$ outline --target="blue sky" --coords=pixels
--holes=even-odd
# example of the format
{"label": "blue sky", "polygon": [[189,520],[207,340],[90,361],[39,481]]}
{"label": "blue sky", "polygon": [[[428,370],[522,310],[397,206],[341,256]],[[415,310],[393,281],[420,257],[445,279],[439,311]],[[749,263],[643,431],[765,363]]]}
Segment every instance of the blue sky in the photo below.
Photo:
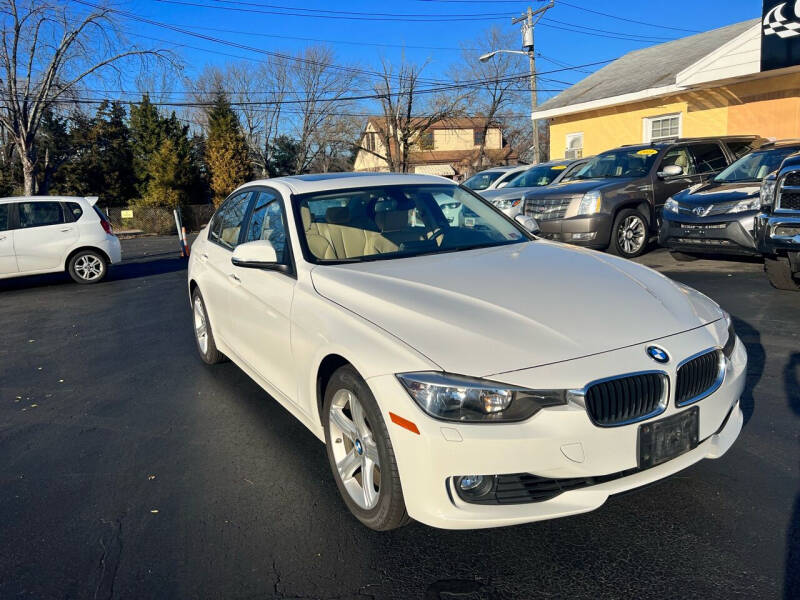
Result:
{"label": "blue sky", "polygon": [[[522,13],[529,3],[510,0],[434,0],[325,2],[317,0],[117,0],[113,5],[151,20],[176,25],[200,34],[273,51],[293,52],[317,40],[325,41],[335,49],[339,63],[375,67],[382,56],[398,60],[402,54],[417,62],[430,61],[424,76],[443,78],[450,66],[461,58],[458,49],[492,24],[517,33],[519,27],[510,25],[511,16]],[[599,2],[588,0],[557,1],[536,31],[537,50],[544,58],[539,61],[539,71],[559,69],[559,64],[578,65],[616,58],[629,51],[691,34],[689,30],[702,31],[757,17],[761,14],[761,0],[627,0]],[[234,48],[150,25],[121,19],[132,40],[145,44],[169,45],[139,37],[144,36],[205,49],[176,48],[187,65],[187,74],[197,73],[207,64],[237,60],[226,54],[259,59],[260,54],[239,48]],[[539,85],[548,89],[560,88],[585,76],[585,72],[565,71],[549,76],[560,81]],[[344,13],[365,13],[373,17],[386,14],[386,20],[340,18],[361,15]],[[418,15],[413,23],[392,15]],[[588,11],[596,11],[620,17],[616,19]],[[525,71],[526,62],[520,57],[520,68]],[[632,21],[657,24],[663,27],[639,24]],[[542,5],[534,0],[534,8]]]}

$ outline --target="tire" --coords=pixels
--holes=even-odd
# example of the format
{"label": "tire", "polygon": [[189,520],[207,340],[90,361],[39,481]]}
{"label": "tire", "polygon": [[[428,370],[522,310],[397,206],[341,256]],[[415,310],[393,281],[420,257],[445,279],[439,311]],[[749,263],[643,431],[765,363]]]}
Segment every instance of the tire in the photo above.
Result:
{"label": "tire", "polygon": [[[353,515],[366,526],[376,531],[387,531],[406,525],[410,520],[406,510],[396,462],[388,431],[376,401],[368,386],[352,366],[346,364],[334,372],[325,390],[322,418],[328,458],[336,484],[345,503]],[[371,473],[365,481],[364,473]],[[344,465],[341,471],[338,465]]]}
{"label": "tire", "polygon": [[767,256],[765,259],[765,270],[772,286],[777,289],[792,291],[800,291],[800,282],[794,277],[787,257],[773,257]]}
{"label": "tire", "polygon": [[[622,210],[617,214],[612,227],[609,251],[621,257],[630,259],[641,255],[646,250],[649,239],[649,228],[646,218],[637,210],[628,208]],[[630,237],[628,237],[628,231],[630,231]]]}
{"label": "tire", "polygon": [[701,257],[697,255],[682,252],[670,251],[670,255],[678,262],[693,262],[699,260]]}
{"label": "tire", "polygon": [[195,289],[192,295],[192,304],[193,310],[192,314],[196,345],[201,358],[206,364],[210,365],[217,364],[226,360],[226,357],[217,349],[204,301],[199,289]]}
{"label": "tire", "polygon": [[82,284],[94,284],[98,283],[104,279],[108,272],[108,265],[106,257],[98,251],[86,249],[78,252],[70,258],[67,267],[67,271],[72,279],[77,283]]}

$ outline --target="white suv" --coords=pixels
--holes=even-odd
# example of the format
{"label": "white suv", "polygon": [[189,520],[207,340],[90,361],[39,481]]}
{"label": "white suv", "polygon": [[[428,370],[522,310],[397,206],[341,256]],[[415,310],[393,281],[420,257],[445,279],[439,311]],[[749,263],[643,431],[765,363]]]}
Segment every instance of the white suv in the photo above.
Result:
{"label": "white suv", "polygon": [[24,197],[0,198],[0,279],[26,275],[67,271],[74,281],[84,284],[97,283],[107,275],[109,265],[121,261],[121,249],[119,239],[114,235],[108,219],[94,205],[98,198],[62,197]]}

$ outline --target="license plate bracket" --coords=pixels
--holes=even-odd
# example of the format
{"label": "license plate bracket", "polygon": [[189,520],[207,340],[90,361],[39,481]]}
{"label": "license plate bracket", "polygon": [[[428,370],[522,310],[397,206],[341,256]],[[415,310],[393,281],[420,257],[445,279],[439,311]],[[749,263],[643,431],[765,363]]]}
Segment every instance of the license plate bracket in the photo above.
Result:
{"label": "license plate bracket", "polygon": [[638,432],[639,468],[643,469],[656,466],[683,454],[695,448],[698,444],[699,426],[699,407],[695,406],[676,415],[650,423],[641,424]]}

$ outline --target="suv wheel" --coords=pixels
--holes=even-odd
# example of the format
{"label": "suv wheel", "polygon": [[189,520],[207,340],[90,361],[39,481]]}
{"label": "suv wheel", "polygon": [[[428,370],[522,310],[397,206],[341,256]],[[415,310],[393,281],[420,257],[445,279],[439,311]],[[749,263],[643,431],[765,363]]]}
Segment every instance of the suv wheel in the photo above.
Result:
{"label": "suv wheel", "polygon": [[778,289],[793,291],[800,291],[800,282],[794,278],[788,258],[777,256],[773,257],[767,256],[765,259],[765,270],[772,286]]}
{"label": "suv wheel", "polygon": [[80,284],[92,284],[100,282],[105,278],[108,269],[105,257],[97,251],[93,250],[82,250],[74,255],[69,261],[67,269],[69,274],[74,281]]}
{"label": "suv wheel", "polygon": [[617,214],[612,229],[611,242],[609,248],[611,252],[625,258],[633,258],[642,254],[646,248],[649,237],[648,224],[644,216],[638,211],[634,209],[623,209]]}
{"label": "suv wheel", "polygon": [[363,524],[372,529],[382,531],[394,529],[408,523],[410,519],[407,515],[394,454],[388,432],[377,403],[368,386],[351,365],[344,365],[334,373],[325,391],[322,418],[325,434],[327,453],[336,484],[348,508]]}

